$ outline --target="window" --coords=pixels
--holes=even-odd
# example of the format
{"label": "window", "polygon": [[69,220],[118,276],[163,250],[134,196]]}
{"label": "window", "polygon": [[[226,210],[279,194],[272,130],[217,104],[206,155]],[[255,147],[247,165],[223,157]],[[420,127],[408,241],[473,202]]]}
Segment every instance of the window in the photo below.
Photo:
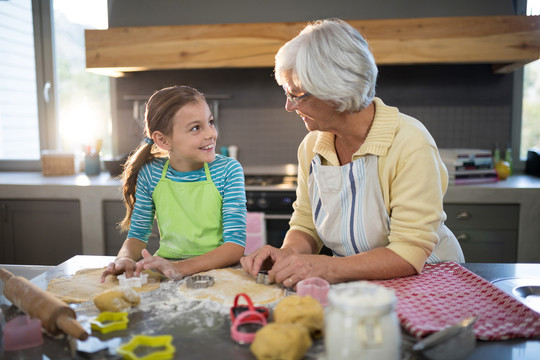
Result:
{"label": "window", "polygon": [[85,71],[85,56],[84,29],[107,29],[107,0],[10,0],[0,2],[0,168],[4,170],[23,169],[39,170],[40,150],[49,149],[80,153],[84,146],[94,146],[99,139],[103,141],[104,151],[108,154],[110,147],[110,78]]}
{"label": "window", "polygon": [[[523,93],[522,116],[520,158],[526,158],[527,150],[534,147],[540,148],[540,60],[524,65],[523,76]],[[540,15],[540,0],[527,0],[527,15]]]}

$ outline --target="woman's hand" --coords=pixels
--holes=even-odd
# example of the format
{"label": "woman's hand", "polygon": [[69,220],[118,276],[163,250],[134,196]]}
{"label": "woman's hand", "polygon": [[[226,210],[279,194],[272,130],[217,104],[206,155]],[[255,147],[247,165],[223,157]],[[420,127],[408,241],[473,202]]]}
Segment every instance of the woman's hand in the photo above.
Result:
{"label": "woman's hand", "polygon": [[136,262],[132,259],[128,257],[117,257],[114,261],[109,264],[106,269],[102,274],[101,279],[101,283],[103,283],[108,275],[115,275],[120,274],[124,272],[126,273],[126,277],[128,278],[132,277],[136,268]]}
{"label": "woman's hand", "polygon": [[137,261],[135,275],[138,276],[143,270],[148,269],[153,269],[174,280],[180,280],[185,276],[177,271],[176,272],[175,264],[170,261],[158,256],[153,256],[145,249],[143,249],[142,252],[143,259],[138,262]]}
{"label": "woman's hand", "polygon": [[268,269],[272,267],[272,263],[276,263],[280,259],[285,257],[289,255],[289,251],[283,249],[279,249],[269,245],[265,245],[251,254],[240,259],[240,262],[244,271],[251,275],[255,277],[258,275],[259,271]]}
{"label": "woman's hand", "polygon": [[332,257],[323,255],[292,254],[276,261],[274,265],[268,274],[271,280],[277,283],[281,283],[284,287],[294,288],[299,281],[313,277],[320,277],[330,282],[331,280],[328,275]]}

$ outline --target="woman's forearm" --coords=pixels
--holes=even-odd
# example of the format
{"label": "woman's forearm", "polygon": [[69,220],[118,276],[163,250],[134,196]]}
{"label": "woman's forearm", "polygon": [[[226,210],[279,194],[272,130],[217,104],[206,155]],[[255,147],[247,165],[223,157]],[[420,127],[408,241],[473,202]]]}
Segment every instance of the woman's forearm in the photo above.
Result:
{"label": "woman's forearm", "polygon": [[348,281],[363,280],[380,280],[403,277],[417,274],[415,268],[401,257],[386,247],[380,247],[358,254],[346,257],[337,258],[333,258],[326,274],[325,277],[330,283],[339,283]]}
{"label": "woman's forearm", "polygon": [[318,254],[318,247],[316,242],[313,237],[306,233],[302,231],[298,230],[291,230],[287,232],[287,233],[282,246],[281,249],[288,251],[292,253],[301,254]]}

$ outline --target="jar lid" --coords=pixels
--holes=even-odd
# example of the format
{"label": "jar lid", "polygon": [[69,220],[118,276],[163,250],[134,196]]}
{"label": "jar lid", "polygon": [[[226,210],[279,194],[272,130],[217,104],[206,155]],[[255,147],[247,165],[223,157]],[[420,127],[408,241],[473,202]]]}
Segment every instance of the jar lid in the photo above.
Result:
{"label": "jar lid", "polygon": [[373,284],[366,281],[356,281],[332,286],[328,294],[328,300],[332,306],[342,309],[343,311],[355,313],[361,315],[372,315],[380,313],[385,313],[391,311],[395,305],[396,301],[396,297],[393,290],[387,288],[380,285]]}

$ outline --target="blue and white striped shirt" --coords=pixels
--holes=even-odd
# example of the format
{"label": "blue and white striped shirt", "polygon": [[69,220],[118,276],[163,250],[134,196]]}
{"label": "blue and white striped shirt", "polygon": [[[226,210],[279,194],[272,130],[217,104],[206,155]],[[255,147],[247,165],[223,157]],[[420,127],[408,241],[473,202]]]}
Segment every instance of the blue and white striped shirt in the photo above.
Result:
{"label": "blue and white striped shirt", "polygon": [[[247,212],[246,205],[245,182],[242,166],[238,161],[216,153],[216,159],[208,166],[213,181],[223,199],[222,211],[223,219],[223,237],[224,243],[231,242],[245,247],[246,237],[246,218]],[[142,166],[138,174],[136,192],[136,198],[128,236],[147,242],[152,230],[155,213],[155,206],[152,199],[153,192],[160,179],[167,158],[156,158]],[[204,168],[188,172],[178,172],[170,166],[167,171],[166,178],[178,182],[185,182],[206,181]]]}

